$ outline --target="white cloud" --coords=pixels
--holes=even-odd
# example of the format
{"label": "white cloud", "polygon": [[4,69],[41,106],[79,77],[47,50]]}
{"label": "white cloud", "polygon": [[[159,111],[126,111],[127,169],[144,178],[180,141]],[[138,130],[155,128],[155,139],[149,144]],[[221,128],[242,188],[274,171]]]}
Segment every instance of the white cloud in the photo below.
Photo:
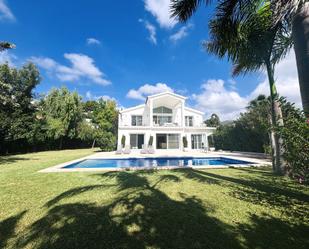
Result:
{"label": "white cloud", "polygon": [[[275,74],[276,86],[278,91],[281,96],[287,97],[288,100],[294,103],[299,107],[301,107],[301,101],[299,84],[296,63],[295,54],[293,48],[288,55],[275,67]],[[250,95],[251,99],[256,97],[260,94],[270,95],[268,80],[265,72],[265,80],[258,84],[258,85],[255,89]]]}
{"label": "white cloud", "polygon": [[92,92],[91,91],[87,91],[85,95],[85,97],[89,100],[100,100],[98,99],[109,100],[115,101],[117,102],[115,98],[107,95],[100,95],[92,94]]}
{"label": "white cloud", "polygon": [[147,29],[149,33],[149,38],[148,36],[149,41],[155,45],[157,44],[156,33],[156,27],[146,20],[145,22],[143,19],[139,19],[138,21],[144,24],[145,28]]}
{"label": "white cloud", "polygon": [[207,118],[213,113],[219,114],[220,119],[225,120],[233,119],[238,116],[241,111],[244,111],[248,101],[245,97],[241,97],[236,91],[231,90],[227,90],[224,85],[224,81],[220,79],[216,80],[215,79],[211,79],[201,85],[201,89],[202,89],[201,93],[192,95],[192,98],[195,102],[195,108],[205,112]]}
{"label": "white cloud", "polygon": [[101,43],[98,39],[92,38],[87,38],[86,42],[87,42],[88,45],[100,45]]}
{"label": "white cloud", "polygon": [[105,78],[105,74],[96,67],[92,58],[88,56],[83,54],[69,53],[65,53],[64,56],[71,64],[70,66],[66,66],[61,64],[50,58],[46,57],[31,57],[30,60],[35,63],[40,67],[43,68],[52,74],[55,74],[58,79],[62,81],[76,81],[80,80],[84,78],[88,79],[93,82],[102,85],[107,85],[111,83],[110,81]]}
{"label": "white cloud", "polygon": [[10,9],[7,5],[5,0],[0,0],[0,21],[3,20],[15,21],[16,19],[14,15]]}
{"label": "white cloud", "polygon": [[192,24],[188,24],[180,28],[177,32],[173,34],[169,37],[170,41],[174,42],[175,43],[180,40],[186,37],[188,34],[189,29],[193,27],[193,25]]}
{"label": "white cloud", "polygon": [[[270,94],[269,85],[266,73],[264,73],[264,80],[256,86],[256,87],[251,93],[246,96],[240,96],[236,88],[236,82],[233,80],[228,80],[229,86],[227,89],[223,80],[209,80],[201,86],[202,92],[198,94],[193,94],[192,98],[195,103],[195,107],[206,113],[207,117],[214,113],[218,114],[222,120],[228,120],[237,118],[240,112],[243,112],[249,101],[257,97],[258,95],[263,94],[267,96]],[[293,50],[275,67],[275,76],[277,89],[281,97],[282,96],[287,97],[287,100],[296,104],[296,106],[301,107],[301,101],[295,56],[294,51]]]}
{"label": "white cloud", "polygon": [[133,89],[129,90],[128,94],[127,92],[127,97],[132,99],[143,100],[148,96],[151,95],[163,92],[174,92],[174,90],[164,83],[156,83],[155,85],[147,84],[144,85],[138,88],[137,90]]}
{"label": "white cloud", "polygon": [[177,22],[174,18],[171,18],[170,7],[170,0],[144,0],[145,5],[145,9],[153,15],[156,19],[160,26],[160,27],[165,28],[173,28]]}
{"label": "white cloud", "polygon": [[15,67],[15,62],[17,59],[17,57],[8,51],[4,51],[0,52],[0,64],[8,63],[10,66]]}

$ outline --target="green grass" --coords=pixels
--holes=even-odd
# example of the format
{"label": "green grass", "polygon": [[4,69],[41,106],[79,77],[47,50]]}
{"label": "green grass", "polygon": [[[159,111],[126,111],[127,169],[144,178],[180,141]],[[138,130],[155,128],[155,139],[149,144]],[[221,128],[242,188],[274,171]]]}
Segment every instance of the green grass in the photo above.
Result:
{"label": "green grass", "polygon": [[4,157],[0,157],[0,248],[46,248],[50,249],[85,248],[178,248],[204,248],[223,249],[244,248],[291,249],[309,248],[309,188],[295,183],[286,178],[274,176],[267,168],[195,170],[172,170],[95,173],[38,173],[38,170],[63,162],[90,154],[92,150],[66,150]]}

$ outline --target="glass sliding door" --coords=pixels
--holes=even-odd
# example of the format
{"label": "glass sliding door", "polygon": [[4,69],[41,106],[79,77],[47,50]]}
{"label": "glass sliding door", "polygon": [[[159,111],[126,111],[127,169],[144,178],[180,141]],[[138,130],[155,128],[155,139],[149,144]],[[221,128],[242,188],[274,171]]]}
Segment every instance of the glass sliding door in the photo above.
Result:
{"label": "glass sliding door", "polygon": [[171,149],[179,149],[179,135],[177,134],[168,134],[168,148]]}
{"label": "glass sliding door", "polygon": [[167,135],[165,134],[157,134],[156,137],[156,142],[157,140],[156,146],[157,144],[157,149],[167,149]]}
{"label": "glass sliding door", "polygon": [[156,137],[156,141],[157,149],[179,149],[179,134],[157,134]]}
{"label": "glass sliding door", "polygon": [[144,144],[144,134],[130,134],[130,145],[132,149],[142,149],[142,145]]}
{"label": "glass sliding door", "polygon": [[191,141],[192,149],[203,149],[203,143],[202,136],[203,138],[202,134],[194,134],[196,135],[191,135]]}

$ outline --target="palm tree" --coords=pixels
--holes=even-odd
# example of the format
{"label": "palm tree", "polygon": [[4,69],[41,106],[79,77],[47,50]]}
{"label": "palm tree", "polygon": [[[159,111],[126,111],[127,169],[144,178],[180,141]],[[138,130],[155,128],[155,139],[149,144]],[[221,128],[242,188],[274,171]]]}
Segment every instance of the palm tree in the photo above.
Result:
{"label": "palm tree", "polygon": [[[309,38],[309,24],[308,26],[309,18],[309,0],[269,0],[271,6],[272,14],[270,18],[273,26],[277,26],[279,23],[286,28],[288,32],[291,32],[296,56],[298,75],[302,101],[303,109],[308,119],[309,117]],[[181,21],[187,21],[201,4],[209,5],[213,0],[171,0],[172,2],[171,6],[172,12],[172,16],[176,17]],[[251,4],[252,5],[262,4],[266,0],[217,0],[217,6],[224,5],[226,6],[226,10],[225,14],[228,16],[234,14],[234,17],[241,17],[245,11],[249,15],[251,14],[247,11]]]}
{"label": "palm tree", "polygon": [[[233,75],[255,71],[266,68],[269,81],[271,100],[272,125],[283,125],[282,114],[275,85],[274,74],[274,66],[288,51],[292,43],[291,38],[285,27],[279,23],[274,26],[271,21],[271,5],[266,1],[256,1],[256,4],[241,5],[241,7],[234,3],[242,0],[225,0],[219,2],[216,9],[215,17],[210,22],[210,42],[205,44],[206,48],[211,52],[222,58],[227,55],[228,59],[233,62],[234,67],[233,71]],[[272,130],[273,167],[278,174],[284,173],[284,164],[282,146],[282,140],[277,133]],[[184,13],[180,11],[181,17],[187,17]],[[194,9],[190,8],[192,10],[186,13],[191,13]]]}
{"label": "palm tree", "polygon": [[273,23],[275,25],[280,22],[284,24],[288,27],[292,34],[293,41],[296,58],[298,73],[299,82],[302,101],[303,108],[307,118],[309,118],[309,54],[309,12],[309,0],[273,0],[273,10],[274,14]]}
{"label": "palm tree", "polygon": [[15,48],[15,45],[11,43],[7,42],[0,42],[0,52],[6,50],[6,49],[10,49]]}

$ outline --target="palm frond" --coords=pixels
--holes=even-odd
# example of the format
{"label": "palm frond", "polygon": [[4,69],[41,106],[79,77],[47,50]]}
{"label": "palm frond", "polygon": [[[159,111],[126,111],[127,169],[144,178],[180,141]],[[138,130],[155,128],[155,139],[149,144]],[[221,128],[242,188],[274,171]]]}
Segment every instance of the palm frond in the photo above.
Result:
{"label": "palm frond", "polygon": [[0,52],[6,50],[7,49],[11,49],[17,47],[13,44],[8,42],[0,42]]}
{"label": "palm frond", "polygon": [[308,0],[271,0],[272,11],[273,13],[273,17],[272,22],[273,20],[273,25],[275,25],[281,22],[283,22],[287,20],[291,21],[301,8],[306,2],[309,2]]}
{"label": "palm frond", "polygon": [[177,18],[179,21],[184,22],[188,20],[193,14],[201,4],[209,5],[212,1],[213,0],[171,0],[171,6],[170,4],[171,14],[172,12],[171,17]]}

